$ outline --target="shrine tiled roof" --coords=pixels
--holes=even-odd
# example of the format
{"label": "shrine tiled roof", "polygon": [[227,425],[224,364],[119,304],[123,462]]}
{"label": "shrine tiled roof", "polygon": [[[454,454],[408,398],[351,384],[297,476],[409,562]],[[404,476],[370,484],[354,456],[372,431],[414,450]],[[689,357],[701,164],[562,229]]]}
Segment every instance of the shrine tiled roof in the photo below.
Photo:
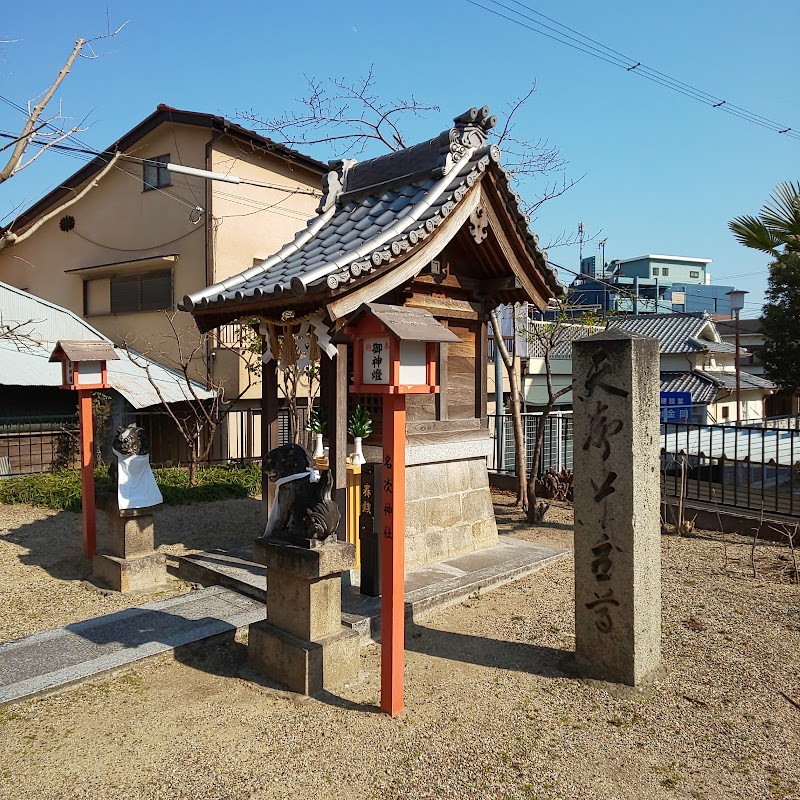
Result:
{"label": "shrine tiled roof", "polygon": [[529,219],[521,212],[521,200],[511,189],[507,172],[500,166],[500,149],[487,143],[487,132],[495,124],[487,108],[474,108],[454,120],[454,126],[428,142],[362,163],[347,160],[331,163],[332,169],[325,178],[318,214],[296,238],[271,257],[237,275],[186,296],[179,307],[189,311],[290,293],[299,296],[326,289],[333,290],[353,283],[422,246],[484,176],[491,171],[517,227],[517,231],[553,294],[563,291],[554,271],[547,264],[547,256],[538,246],[538,238],[528,229]]}

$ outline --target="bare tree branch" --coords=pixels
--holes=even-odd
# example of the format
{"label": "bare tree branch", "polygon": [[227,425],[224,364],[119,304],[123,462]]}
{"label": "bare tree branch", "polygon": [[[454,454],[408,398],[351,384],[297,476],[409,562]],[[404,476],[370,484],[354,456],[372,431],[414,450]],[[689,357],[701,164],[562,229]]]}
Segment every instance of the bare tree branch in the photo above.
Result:
{"label": "bare tree branch", "polygon": [[[78,57],[93,58],[99,57],[92,47],[93,42],[113,37],[120,33],[127,23],[126,21],[115,30],[102,35],[86,39],[81,38],[77,40],[51,85],[43,93],[36,104],[32,106],[33,101],[29,101],[27,117],[6,163],[0,170],[0,183],[4,182],[34,161],[39,154],[66,138],[76,133],[81,129],[74,127],[68,131],[61,130],[55,137],[47,138],[39,135],[39,128],[52,126],[55,119],[62,119],[61,113],[47,120],[40,126],[39,121],[48,105],[71,70]],[[39,145],[40,151],[26,163],[25,158],[26,150],[33,145]],[[84,49],[88,50],[90,54],[84,53]]]}
{"label": "bare tree branch", "polygon": [[[527,511],[527,476],[525,438],[525,434],[521,411],[520,402],[521,393],[519,389],[514,361],[507,348],[502,333],[502,328],[497,309],[493,309],[490,314],[490,318],[495,346],[495,358],[500,357],[504,364],[509,381],[511,409],[515,443],[515,469],[517,481],[517,498],[515,503]],[[495,408],[496,426],[501,424],[502,409]]]}
{"label": "bare tree branch", "polygon": [[106,165],[97,176],[93,179],[79,192],[72,198],[38,219],[35,223],[21,234],[17,234],[10,230],[4,231],[0,237],[0,251],[9,246],[17,244],[29,238],[32,234],[46,223],[80,200],[100,182],[105,175],[113,169],[122,154],[117,152],[110,159]]}
{"label": "bare tree branch", "polygon": [[258,129],[292,146],[307,146],[332,142],[339,157],[363,153],[371,143],[376,141],[393,152],[408,146],[396,117],[404,115],[421,116],[428,112],[439,112],[439,106],[422,103],[414,97],[386,102],[380,100],[375,88],[375,79],[372,66],[366,75],[354,81],[343,78],[320,80],[310,76],[305,76],[308,87],[308,96],[296,100],[303,110],[285,112],[278,117],[264,118],[252,111],[240,113],[239,118],[248,121]]}
{"label": "bare tree branch", "polygon": [[[180,388],[188,403],[178,411],[166,399],[158,382],[152,374],[150,364],[139,359],[126,341],[122,343],[134,364],[144,369],[148,379],[167,415],[171,418],[189,453],[189,480],[191,485],[195,484],[197,468],[210,458],[216,434],[230,412],[256,382],[253,378],[258,372],[250,362],[254,354],[254,349],[248,346],[244,347],[228,346],[217,337],[213,347],[235,353],[245,369],[238,372],[247,374],[247,380],[239,382],[237,391],[233,397],[226,396],[224,380],[211,380],[209,388],[213,394],[212,398],[201,397],[198,393],[192,374],[199,364],[210,375],[205,355],[211,334],[204,334],[198,338],[195,334],[183,335],[176,324],[176,313],[166,313],[170,332],[165,338],[170,345],[159,348],[148,345],[148,352],[142,354],[161,364],[172,364],[174,369],[179,375]],[[169,354],[174,349],[178,356]]]}

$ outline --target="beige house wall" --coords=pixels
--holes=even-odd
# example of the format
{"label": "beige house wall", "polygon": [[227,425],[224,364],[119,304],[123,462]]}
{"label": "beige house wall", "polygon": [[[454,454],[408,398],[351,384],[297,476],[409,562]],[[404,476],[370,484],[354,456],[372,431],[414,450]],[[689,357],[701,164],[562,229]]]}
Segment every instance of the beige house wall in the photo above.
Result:
{"label": "beige house wall", "polygon": [[[273,188],[216,181],[211,184],[214,225],[211,282],[219,282],[245,270],[276,252],[293,239],[297,231],[305,228],[308,220],[315,216],[321,193],[321,180],[318,174],[228,136],[223,136],[212,141],[209,170],[281,187]],[[244,391],[243,399],[257,399],[261,393],[260,381],[248,374],[246,361],[230,353],[219,350],[214,358],[215,374],[224,375],[229,394]]]}
{"label": "beige house wall", "polygon": [[[321,176],[274,155],[202,127],[167,122],[138,140],[126,154],[143,160],[168,155],[173,162],[291,188],[301,187],[306,193],[219,182],[170,173],[170,186],[144,191],[142,162],[122,159],[83,199],[63,212],[76,220],[74,229],[64,233],[59,226],[60,214],[37,230],[29,239],[0,252],[0,280],[63,306],[84,317],[119,346],[125,343],[171,367],[178,361],[178,347],[164,311],[110,313],[110,278],[156,270],[172,269],[174,323],[181,337],[185,353],[201,341],[191,314],[175,311],[175,305],[187,294],[244,270],[287,244],[315,213],[320,194]],[[242,360],[220,352],[213,337],[209,347],[214,381],[223,380],[227,397],[237,396],[248,381]],[[204,382],[208,376],[200,353],[193,376]],[[260,398],[260,380],[245,395],[251,399]],[[213,218],[208,231],[202,209],[210,209]]]}
{"label": "beige house wall", "polygon": [[255,261],[267,258],[293,239],[297,231],[304,229],[308,220],[316,215],[315,210],[319,203],[321,183],[320,176],[268,153],[253,148],[227,135],[215,140],[212,147],[210,171],[234,174],[241,178],[314,193],[293,194],[289,191],[242,184],[213,182],[212,210],[215,220],[212,282],[219,282],[252,266]]}
{"label": "beige house wall", "polygon": [[[118,345],[126,342],[133,348],[152,355],[167,365],[176,356],[176,348],[164,311],[110,314],[110,276],[136,274],[145,270],[173,268],[173,299],[205,286],[205,220],[193,224],[188,215],[196,205],[205,206],[205,180],[172,174],[172,185],[162,190],[144,190],[142,163],[122,159],[84,198],[63,212],[76,220],[74,229],[64,233],[59,226],[60,214],[46,223],[28,239],[0,252],[0,280],[75,311]],[[179,125],[163,125],[141,139],[128,153],[142,159],[169,154],[173,160],[203,165],[208,131]],[[185,336],[197,339],[196,327],[189,315],[178,314],[174,321]],[[174,261],[143,261],[165,255],[176,256]],[[87,284],[88,314],[84,313],[84,280]]]}

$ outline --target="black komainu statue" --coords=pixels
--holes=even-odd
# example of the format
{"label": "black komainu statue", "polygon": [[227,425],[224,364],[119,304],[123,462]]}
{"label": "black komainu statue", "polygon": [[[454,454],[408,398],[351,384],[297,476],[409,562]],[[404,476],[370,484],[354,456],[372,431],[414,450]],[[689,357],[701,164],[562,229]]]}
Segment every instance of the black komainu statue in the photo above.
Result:
{"label": "black komainu statue", "polygon": [[[144,455],[149,454],[149,443],[144,428],[132,423],[126,426],[118,426],[112,445],[112,451],[119,457],[125,457],[135,455]],[[109,474],[115,486],[118,482],[118,473],[117,458],[112,458],[109,467]]]}
{"label": "black komainu statue", "polygon": [[340,517],[338,506],[331,500],[332,476],[330,471],[325,471],[319,481],[313,482],[310,458],[305,449],[294,443],[270,450],[264,462],[264,471],[270,481],[276,483],[277,489],[268,524],[263,536],[305,546],[312,546],[336,540]]}

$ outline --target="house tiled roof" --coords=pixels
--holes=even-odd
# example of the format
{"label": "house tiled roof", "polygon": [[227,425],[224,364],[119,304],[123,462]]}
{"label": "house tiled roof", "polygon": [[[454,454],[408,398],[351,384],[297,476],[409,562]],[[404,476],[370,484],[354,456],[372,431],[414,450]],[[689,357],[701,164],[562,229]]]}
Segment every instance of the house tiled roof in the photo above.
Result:
{"label": "house tiled roof", "polygon": [[563,292],[553,269],[547,266],[547,255],[538,248],[538,238],[528,229],[529,219],[520,211],[521,199],[511,190],[508,175],[499,164],[500,152],[496,146],[487,144],[487,132],[495,124],[487,108],[474,108],[454,120],[454,126],[428,142],[362,163],[349,160],[334,162],[323,184],[324,193],[316,217],[287,245],[268,259],[229,279],[186,296],[179,307],[186,311],[290,292],[301,296],[319,289],[339,289],[420,248],[487,173],[493,172],[526,247],[541,268],[552,294]]}
{"label": "house tiled roof", "polygon": [[660,392],[690,392],[692,404],[707,404],[713,402],[717,395],[718,385],[709,377],[693,372],[661,372],[660,377]]}
{"label": "house tiled roof", "polygon": [[[715,341],[690,337],[689,344],[695,346],[697,350],[702,352],[723,353],[735,354],[736,350],[735,345],[724,341]],[[740,347],[740,354],[747,354],[747,351]]]}
{"label": "house tiled roof", "polygon": [[651,314],[614,318],[609,321],[609,327],[616,327],[636,334],[658,339],[661,354],[699,353],[706,352],[735,353],[735,347],[722,341],[711,318],[705,314]]}
{"label": "house tiled roof", "polygon": [[[767,379],[760,376],[745,372],[740,372],[740,383],[741,389],[769,389],[773,390],[777,388],[775,383]],[[719,387],[727,389],[735,390],[736,386],[736,373],[728,371],[702,371],[703,375],[713,380]]]}
{"label": "house tiled roof", "polygon": [[[660,392],[690,392],[693,404],[705,404],[714,402],[720,389],[735,390],[736,386],[736,372],[724,371],[710,371],[697,370],[690,372],[661,372],[660,377]],[[744,372],[740,372],[740,384],[742,390],[762,389],[767,390],[778,388],[774,383],[759,376]]]}

